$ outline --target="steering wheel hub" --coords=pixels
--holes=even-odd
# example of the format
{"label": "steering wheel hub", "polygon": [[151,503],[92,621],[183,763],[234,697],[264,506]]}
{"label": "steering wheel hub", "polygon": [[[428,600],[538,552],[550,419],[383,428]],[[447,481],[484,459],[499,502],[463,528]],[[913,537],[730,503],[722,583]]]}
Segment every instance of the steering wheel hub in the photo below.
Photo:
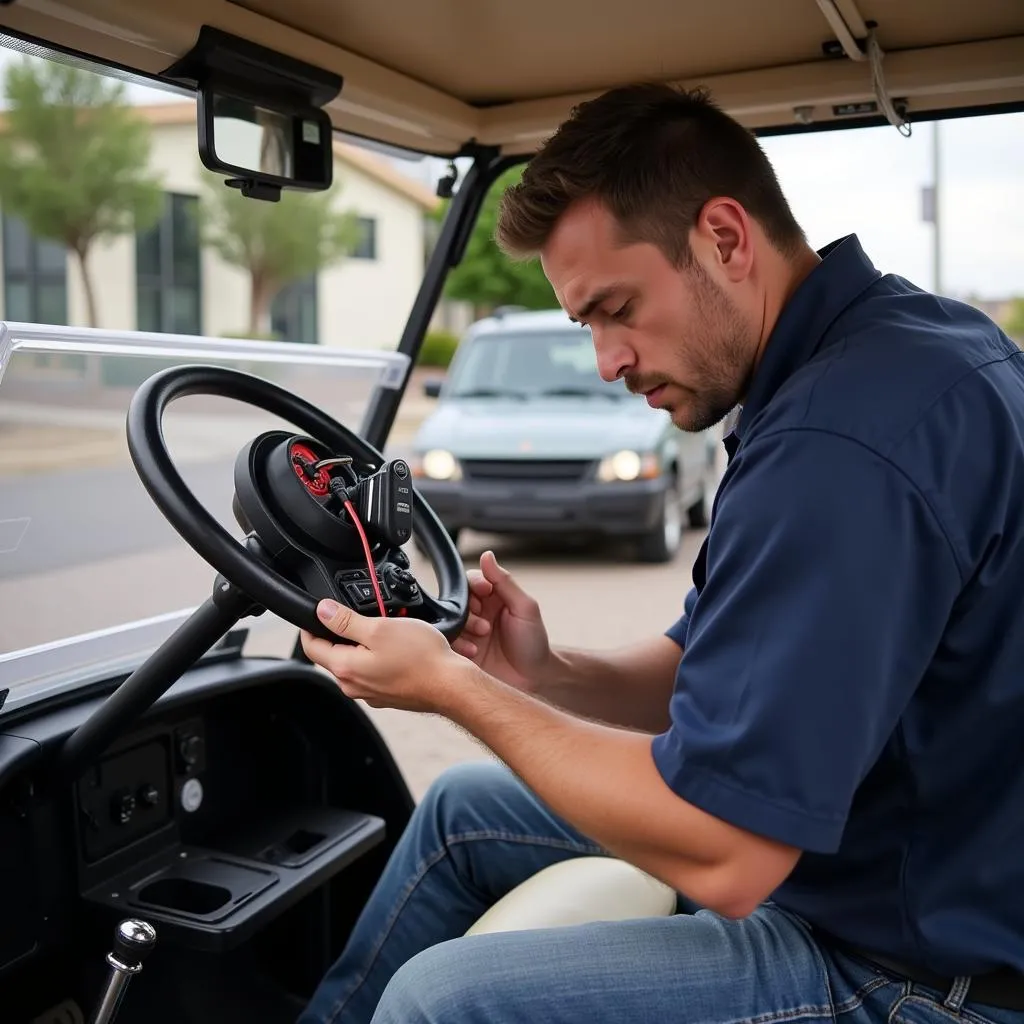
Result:
{"label": "steering wheel hub", "polygon": [[[387,460],[363,439],[307,402],[261,378],[221,367],[181,366],[156,373],[139,387],[129,408],[127,430],[129,452],[145,488],[173,527],[213,568],[257,605],[316,635],[337,640],[316,617],[317,602],[331,597],[363,614],[406,615],[425,619],[451,640],[463,629],[469,610],[468,580],[457,549],[438,518],[415,490],[408,465],[401,459]],[[200,393],[243,401],[294,424],[302,433],[274,430],[261,434],[242,448],[235,462],[233,512],[247,539],[239,544],[196,500],[170,459],[163,436],[162,421],[167,404],[177,398]],[[403,545],[414,536],[432,564],[440,588],[437,598],[424,591],[413,575]]]}
{"label": "steering wheel hub", "polygon": [[270,430],[246,445],[236,459],[233,510],[240,527],[271,556],[275,565],[312,593],[322,592],[325,585],[334,599],[344,601],[364,613],[383,606],[387,615],[419,615],[424,607],[422,592],[409,570],[410,561],[401,547],[402,540],[411,536],[412,483],[405,460],[393,460],[372,474],[360,475],[351,456],[340,456],[312,438]]}

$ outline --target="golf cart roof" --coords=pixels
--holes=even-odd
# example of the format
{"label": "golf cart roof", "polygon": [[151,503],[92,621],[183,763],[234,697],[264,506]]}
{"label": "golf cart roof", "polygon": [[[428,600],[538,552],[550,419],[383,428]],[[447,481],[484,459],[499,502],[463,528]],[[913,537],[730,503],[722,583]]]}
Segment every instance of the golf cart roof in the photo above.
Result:
{"label": "golf cart roof", "polygon": [[12,32],[156,77],[191,49],[205,24],[344,76],[343,90],[326,108],[337,129],[389,144],[438,155],[455,155],[474,143],[517,155],[532,152],[580,100],[620,83],[650,78],[707,86],[720,104],[752,129],[770,133],[941,116],[1024,108],[1024,4],[1017,0],[976,0],[965,4],[927,0],[734,0],[726,9],[697,0],[632,0],[626,5],[595,0],[479,0],[393,0],[375,5],[345,0],[187,0],[168,5],[132,0],[64,0],[60,3],[4,5],[1,20]]}

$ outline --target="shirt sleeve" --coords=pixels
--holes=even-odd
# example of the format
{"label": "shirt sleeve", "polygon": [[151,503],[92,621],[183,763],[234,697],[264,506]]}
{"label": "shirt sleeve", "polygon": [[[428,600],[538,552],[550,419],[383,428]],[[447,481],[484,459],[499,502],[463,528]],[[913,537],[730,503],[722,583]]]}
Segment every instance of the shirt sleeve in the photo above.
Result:
{"label": "shirt sleeve", "polygon": [[697,591],[695,587],[691,587],[684,600],[683,615],[665,631],[665,635],[674,641],[681,648],[685,648],[689,623],[697,597]]}
{"label": "shirt sleeve", "polygon": [[716,517],[707,540],[707,581],[692,612],[670,709],[671,727],[652,741],[653,758],[667,785],[684,800],[736,826],[808,851],[827,853],[837,850],[855,791],[883,749],[935,652],[962,582],[957,559],[927,500],[897,466],[858,442],[822,431],[794,428],[756,439],[737,453],[721,491]]}

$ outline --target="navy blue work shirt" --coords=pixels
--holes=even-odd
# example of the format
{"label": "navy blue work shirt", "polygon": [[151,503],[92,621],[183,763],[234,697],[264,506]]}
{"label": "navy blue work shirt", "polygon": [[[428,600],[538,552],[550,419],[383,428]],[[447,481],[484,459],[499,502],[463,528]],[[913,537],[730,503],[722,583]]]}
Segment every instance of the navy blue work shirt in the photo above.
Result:
{"label": "navy blue work shirt", "polygon": [[684,648],[670,705],[671,727],[653,740],[653,757],[664,780],[680,797],[722,820],[806,851],[772,899],[838,939],[951,976],[976,973],[1004,963],[1024,970],[1024,354],[988,317],[965,304],[928,294],[898,276],[879,274],[852,235],[831,244],[780,314],[743,404],[684,614],[667,633]]}

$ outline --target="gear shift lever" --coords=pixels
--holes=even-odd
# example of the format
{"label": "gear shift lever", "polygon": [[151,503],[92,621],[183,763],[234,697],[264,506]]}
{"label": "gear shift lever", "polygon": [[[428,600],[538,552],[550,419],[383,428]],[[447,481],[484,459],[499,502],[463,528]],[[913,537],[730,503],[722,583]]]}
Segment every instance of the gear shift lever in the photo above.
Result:
{"label": "gear shift lever", "polygon": [[141,971],[143,960],[156,943],[156,930],[147,922],[137,919],[127,919],[120,922],[115,931],[113,948],[106,958],[111,970],[97,1010],[89,1024],[112,1024],[128,984],[133,976]]}

